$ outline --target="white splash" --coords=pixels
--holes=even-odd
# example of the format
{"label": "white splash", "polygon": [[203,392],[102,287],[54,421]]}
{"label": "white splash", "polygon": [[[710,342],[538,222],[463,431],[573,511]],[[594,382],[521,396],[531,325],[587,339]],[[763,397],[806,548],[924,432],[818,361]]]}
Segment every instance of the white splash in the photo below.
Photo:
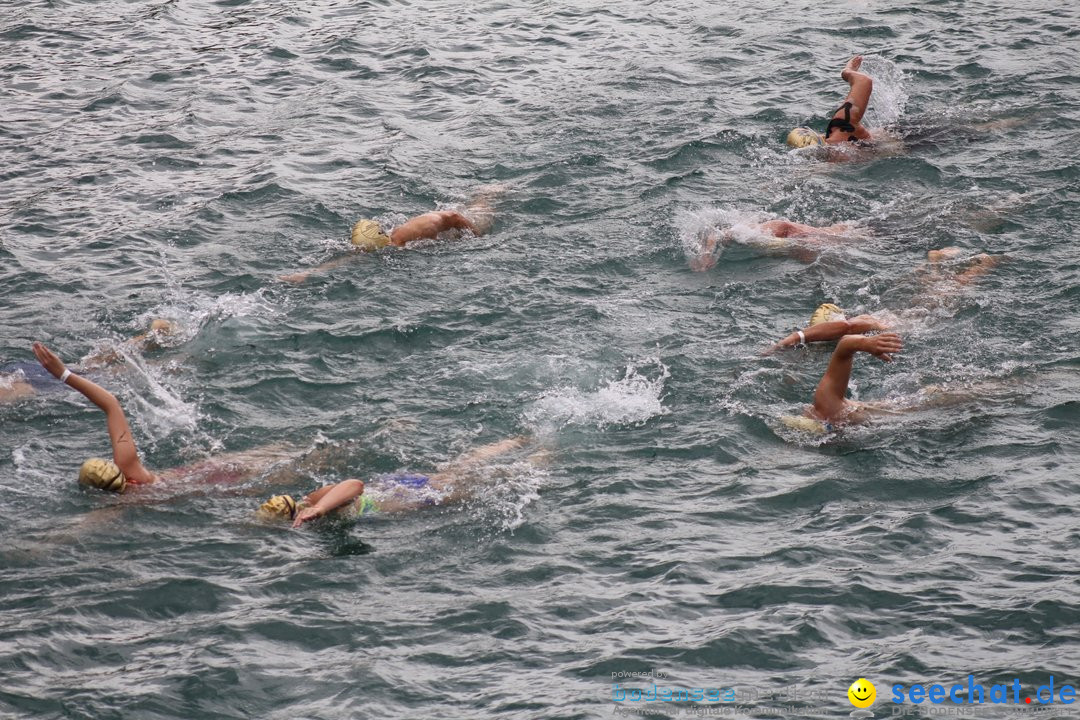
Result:
{"label": "white splash", "polygon": [[[662,404],[665,381],[670,377],[669,368],[658,358],[648,358],[638,364],[629,363],[622,378],[610,381],[604,386],[587,393],[576,388],[560,388],[546,392],[525,414],[526,423],[538,428],[567,425],[594,425],[599,428],[615,424],[640,424],[667,411]],[[641,373],[641,368],[653,366],[657,368],[656,376],[651,378]]]}
{"label": "white splash", "polygon": [[908,101],[908,94],[905,89],[905,77],[902,71],[891,61],[880,56],[873,55],[865,57],[861,70],[873,78],[874,83],[872,96],[866,115],[866,124],[870,127],[883,127],[895,124],[901,117]]}
{"label": "white splash", "polygon": [[[676,213],[673,222],[681,248],[692,266],[710,266],[718,260],[726,243],[732,242],[747,245],[759,244],[771,238],[760,230],[760,224],[773,218],[762,212],[733,210],[716,208],[700,208],[695,210],[681,210]],[[707,248],[706,241],[707,234],[714,231],[721,231],[725,234],[724,242],[717,241],[711,250]]]}
{"label": "white splash", "polygon": [[279,309],[267,298],[265,288],[251,293],[226,293],[214,297],[192,293],[177,287],[175,299],[163,303],[145,312],[136,319],[136,330],[143,333],[153,320],[160,318],[168,320],[174,324],[175,332],[161,337],[159,344],[164,347],[175,347],[192,340],[203,326],[209,323],[235,317],[270,316]]}

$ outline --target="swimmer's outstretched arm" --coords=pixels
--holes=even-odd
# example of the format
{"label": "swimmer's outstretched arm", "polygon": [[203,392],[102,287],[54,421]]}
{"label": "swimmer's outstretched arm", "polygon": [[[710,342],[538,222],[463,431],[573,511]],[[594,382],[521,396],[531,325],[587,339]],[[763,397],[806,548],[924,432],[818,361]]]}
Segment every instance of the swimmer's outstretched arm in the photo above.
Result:
{"label": "swimmer's outstretched arm", "polygon": [[832,356],[828,367],[814,394],[814,409],[821,418],[828,419],[842,416],[845,408],[847,390],[855,354],[860,351],[873,355],[885,362],[892,362],[892,355],[903,349],[900,337],[894,333],[884,333],[876,336],[846,335],[841,338]]}
{"label": "swimmer's outstretched arm", "polygon": [[[126,477],[130,484],[143,484],[153,482],[155,477],[141,464],[128,422],[116,397],[106,390],[90,380],[75,374],[70,374],[66,380],[66,384],[80,392],[106,414],[107,427],[112,445],[114,461]],[[44,368],[57,378],[61,377],[66,369],[64,363],[50,350],[40,342],[34,342],[32,351]]]}
{"label": "swimmer's outstretched arm", "polygon": [[849,320],[831,321],[804,328],[801,332],[806,340],[801,340],[798,331],[787,336],[774,345],[771,351],[790,348],[804,342],[824,342],[837,340],[846,335],[863,334],[869,332],[887,330],[890,326],[869,315],[861,315]]}
{"label": "swimmer's outstretched arm", "polygon": [[364,493],[364,483],[357,479],[348,479],[333,485],[323,487],[307,495],[303,500],[309,505],[297,513],[293,523],[293,527],[299,527],[304,523],[321,517],[351,502]]}

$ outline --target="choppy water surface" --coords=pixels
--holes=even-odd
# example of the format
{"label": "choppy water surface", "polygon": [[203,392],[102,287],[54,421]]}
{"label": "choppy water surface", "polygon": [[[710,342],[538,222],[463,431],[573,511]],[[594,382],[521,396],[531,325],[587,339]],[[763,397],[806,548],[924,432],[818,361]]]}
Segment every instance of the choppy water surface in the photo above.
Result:
{"label": "choppy water surface", "polygon": [[[101,415],[71,391],[0,408],[6,522],[0,532],[0,715],[16,717],[586,718],[611,715],[611,673],[659,670],[673,687],[736,687],[743,715],[764,717],[777,706],[847,717],[846,686],[862,675],[878,684],[880,717],[891,683],[1078,680],[1077,524],[1078,302],[1077,10],[1066,3],[491,3],[228,2],[9,3],[0,9],[0,362],[28,361],[30,341],[44,339],[70,360],[112,347],[159,316],[181,323],[176,340],[97,377],[125,403],[148,464],[161,468],[276,442],[344,449],[346,458],[296,480],[286,489],[404,469],[423,472],[473,446],[523,432],[536,436],[547,463],[516,454],[488,467],[487,489],[466,505],[358,525],[293,532],[252,522],[251,507],[269,492],[265,477],[236,488],[166,489],[120,498],[77,490],[73,477],[82,458],[108,452]],[[776,422],[808,400],[827,360],[827,349],[761,355],[823,301],[893,316],[907,346],[893,366],[859,358],[852,388],[860,399],[909,398],[928,385],[966,388],[974,397],[818,442]],[[491,236],[363,257],[294,288],[274,278],[337,256],[355,218],[394,220],[463,201],[476,185],[507,184]],[[878,80],[869,123],[888,127],[907,149],[831,165],[781,145],[790,126],[822,123],[843,96],[839,68],[856,51]],[[857,222],[860,236],[806,263],[762,253],[750,238],[730,246],[707,273],[690,272],[685,247],[702,227],[773,217],[813,223]],[[963,291],[929,291],[920,271],[926,250],[947,245],[1008,256],[997,269]],[[767,697],[795,685],[820,697],[784,702]]]}

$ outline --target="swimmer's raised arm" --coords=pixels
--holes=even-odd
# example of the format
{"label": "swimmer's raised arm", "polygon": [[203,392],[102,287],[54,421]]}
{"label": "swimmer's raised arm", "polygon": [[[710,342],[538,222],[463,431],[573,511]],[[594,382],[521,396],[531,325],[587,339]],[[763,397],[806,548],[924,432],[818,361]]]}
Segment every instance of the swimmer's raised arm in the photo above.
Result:
{"label": "swimmer's raised arm", "polygon": [[[114,462],[126,476],[128,482],[134,484],[143,484],[153,482],[155,478],[141,463],[127,419],[116,397],[97,384],[72,372],[63,382],[81,393],[102,410],[106,416],[108,430],[113,449]],[[32,351],[43,367],[57,378],[61,378],[67,369],[62,361],[50,350],[40,342],[34,342]]]}
{"label": "swimmer's raised arm", "polygon": [[293,527],[299,527],[304,523],[321,517],[351,502],[364,493],[364,483],[357,479],[348,479],[335,484],[321,488],[309,494],[304,500],[308,506],[298,512],[294,518]]}
{"label": "swimmer's raised arm", "polygon": [[854,335],[877,331],[886,330],[890,326],[869,315],[861,315],[849,320],[829,321],[806,327],[801,331],[797,331],[787,336],[774,345],[772,350],[786,349],[802,343],[823,342],[837,340],[846,335]]}
{"label": "swimmer's raised arm", "polygon": [[884,333],[876,336],[848,335],[842,337],[833,353],[828,367],[814,394],[814,410],[822,420],[829,421],[843,417],[846,401],[846,395],[855,354],[860,351],[873,355],[885,362],[891,362],[893,354],[901,351],[902,345],[900,337],[894,333]]}

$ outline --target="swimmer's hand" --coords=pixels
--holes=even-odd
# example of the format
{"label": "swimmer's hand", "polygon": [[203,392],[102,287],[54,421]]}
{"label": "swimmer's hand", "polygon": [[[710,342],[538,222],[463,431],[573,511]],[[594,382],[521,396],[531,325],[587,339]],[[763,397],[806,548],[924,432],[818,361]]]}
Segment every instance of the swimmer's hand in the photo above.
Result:
{"label": "swimmer's hand", "polygon": [[42,366],[56,378],[60,378],[66,368],[65,364],[50,350],[42,342],[34,342],[32,348],[35,356]]}
{"label": "swimmer's hand", "polygon": [[327,512],[317,506],[311,506],[303,509],[299,511],[294,519],[292,527],[297,528],[305,523],[320,518]]}
{"label": "swimmer's hand", "polygon": [[866,336],[862,337],[858,349],[870,354],[885,362],[892,362],[893,358],[892,356],[902,350],[902,342],[900,336],[895,333],[883,333],[875,336]]}

